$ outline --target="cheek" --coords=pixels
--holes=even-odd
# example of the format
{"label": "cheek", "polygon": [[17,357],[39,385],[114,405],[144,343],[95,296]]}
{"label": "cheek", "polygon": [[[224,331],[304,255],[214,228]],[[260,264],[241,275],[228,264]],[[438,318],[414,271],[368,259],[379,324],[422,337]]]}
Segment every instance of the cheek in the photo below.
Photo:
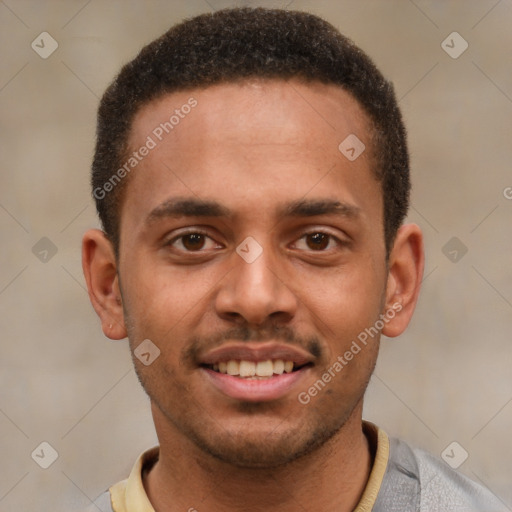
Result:
{"label": "cheek", "polygon": [[129,261],[130,275],[123,282],[123,299],[125,303],[125,309],[129,317],[129,337],[132,344],[137,345],[142,339],[150,338],[164,352],[168,353],[181,350],[179,340],[188,337],[204,313],[211,296],[211,288],[215,285],[217,273],[208,270],[200,271],[191,267],[172,268],[168,264],[155,262],[148,259],[146,263],[141,259]]}
{"label": "cheek", "polygon": [[299,296],[305,310],[311,317],[317,326],[318,330],[329,340],[330,349],[336,353],[330,354],[335,357],[345,351],[345,347],[363,331],[374,324],[380,314],[384,296],[386,279],[385,269],[379,270],[369,258],[366,262],[360,258],[358,260],[323,273],[315,271],[315,275],[308,275],[304,272],[297,274],[295,289],[300,291]]}
{"label": "cheek", "polygon": [[130,269],[127,279],[123,279],[124,289],[127,296],[131,311],[137,314],[138,319],[148,316],[170,320],[175,317],[183,316],[188,304],[195,299],[197,292],[194,280],[188,280],[177,271],[171,271],[170,266],[163,263],[153,256],[142,254],[125,262],[124,267]]}

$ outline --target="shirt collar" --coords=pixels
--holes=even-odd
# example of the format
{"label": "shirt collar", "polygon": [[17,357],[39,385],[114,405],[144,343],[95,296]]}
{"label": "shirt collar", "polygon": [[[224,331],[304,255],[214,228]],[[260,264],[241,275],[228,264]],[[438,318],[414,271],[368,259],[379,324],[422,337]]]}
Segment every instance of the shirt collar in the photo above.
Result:
{"label": "shirt collar", "polygon": [[[140,455],[135,464],[128,478],[116,484],[110,488],[111,501],[114,512],[155,512],[145,491],[142,477],[143,471],[148,470],[158,459],[160,447],[156,446]],[[354,512],[371,512],[382,484],[389,457],[389,439],[386,433],[370,422],[363,422],[363,430],[368,439],[371,449],[375,454],[373,465],[368,481],[360,500]]]}

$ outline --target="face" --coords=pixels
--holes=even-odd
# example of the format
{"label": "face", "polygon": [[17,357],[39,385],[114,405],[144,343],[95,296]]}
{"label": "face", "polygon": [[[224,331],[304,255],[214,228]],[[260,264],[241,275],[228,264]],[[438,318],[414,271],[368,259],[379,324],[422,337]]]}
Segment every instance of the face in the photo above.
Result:
{"label": "face", "polygon": [[[132,349],[148,338],[160,351],[160,356],[147,367],[134,357],[137,374],[152,401],[156,424],[219,459],[244,467],[271,467],[289,462],[331,439],[350,418],[360,413],[363,394],[375,364],[380,333],[369,339],[349,361],[344,356],[365,329],[374,326],[386,309],[387,266],[384,240],[381,186],[373,177],[368,121],[357,102],[337,86],[278,81],[254,81],[170,94],[144,107],[134,120],[130,143],[132,148],[141,148],[151,138],[156,144],[131,173],[122,208],[120,255],[118,271],[126,327]],[[350,162],[337,147],[351,133],[367,144],[365,152]],[[168,133],[157,128],[186,103],[194,107],[181,109],[180,119]],[[331,379],[311,392],[307,391],[330,369]]]}

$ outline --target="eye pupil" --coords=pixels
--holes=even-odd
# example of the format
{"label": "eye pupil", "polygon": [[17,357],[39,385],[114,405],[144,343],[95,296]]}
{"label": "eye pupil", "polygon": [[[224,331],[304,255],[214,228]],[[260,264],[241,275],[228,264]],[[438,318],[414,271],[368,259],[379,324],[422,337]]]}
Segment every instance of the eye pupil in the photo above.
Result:
{"label": "eye pupil", "polygon": [[205,236],[201,234],[196,233],[192,233],[184,236],[182,241],[183,245],[186,249],[191,251],[200,249],[204,246],[205,242]]}
{"label": "eye pupil", "polygon": [[323,233],[315,233],[313,234],[307,235],[307,244],[310,249],[316,250],[320,250],[324,249],[328,246],[329,242],[329,236]]}

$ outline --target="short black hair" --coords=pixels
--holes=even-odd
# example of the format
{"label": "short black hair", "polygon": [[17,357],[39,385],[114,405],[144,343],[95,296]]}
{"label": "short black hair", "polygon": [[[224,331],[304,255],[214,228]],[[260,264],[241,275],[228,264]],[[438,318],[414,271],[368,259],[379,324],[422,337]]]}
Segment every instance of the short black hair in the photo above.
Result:
{"label": "short black hair", "polygon": [[397,231],[408,211],[410,189],[409,162],[405,129],[392,84],[386,80],[369,57],[351,41],[325,20],[306,12],[259,8],[234,8],[200,15],[181,22],[142,49],[135,59],[125,65],[104,94],[99,105],[95,153],[92,166],[92,187],[98,213],[106,234],[113,244],[117,256],[120,242],[120,212],[127,180],[120,171],[129,154],[128,141],[134,117],[141,107],[156,99],[173,92],[254,78],[311,81],[338,85],[357,100],[371,121],[372,165],[375,177],[381,183],[384,208],[384,230],[387,254],[392,246]]}

